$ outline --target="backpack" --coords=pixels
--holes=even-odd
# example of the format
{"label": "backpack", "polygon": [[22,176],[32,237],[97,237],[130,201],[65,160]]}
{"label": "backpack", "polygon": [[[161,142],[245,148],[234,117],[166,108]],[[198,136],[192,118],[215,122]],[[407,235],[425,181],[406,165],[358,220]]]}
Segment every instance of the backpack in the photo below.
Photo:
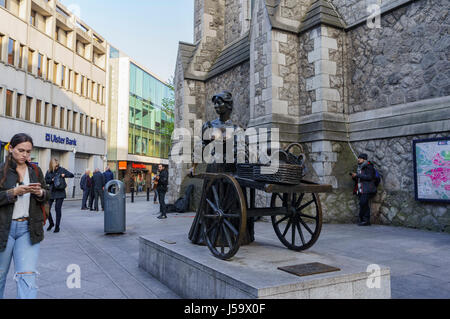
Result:
{"label": "backpack", "polygon": [[54,177],[53,184],[53,189],[56,190],[65,190],[65,189],[67,186],[65,179],[59,174],[58,174]]}
{"label": "backpack", "polygon": [[379,172],[375,167],[374,163],[372,163],[374,171],[374,178],[373,180],[376,187],[380,184],[382,177],[382,176]]}

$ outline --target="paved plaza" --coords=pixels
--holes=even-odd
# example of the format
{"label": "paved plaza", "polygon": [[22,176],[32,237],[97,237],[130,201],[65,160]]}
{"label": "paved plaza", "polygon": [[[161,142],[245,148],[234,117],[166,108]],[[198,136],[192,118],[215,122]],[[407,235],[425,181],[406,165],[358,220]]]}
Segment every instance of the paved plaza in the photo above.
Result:
{"label": "paved plaza", "polygon": [[[42,244],[38,268],[40,275],[38,281],[40,299],[169,299],[180,298],[176,294],[138,267],[139,246],[137,241],[140,235],[161,234],[161,238],[174,234],[187,234],[192,221],[194,214],[170,214],[167,220],[157,220],[159,206],[147,201],[144,197],[137,197],[134,204],[127,198],[127,232],[123,235],[105,235],[103,231],[103,212],[79,211],[80,201],[65,201],[63,208],[63,218],[60,233],[46,232],[46,238]],[[318,242],[309,250],[356,258],[372,263],[385,265],[391,267],[391,280],[392,298],[450,298],[450,235],[420,230],[383,226],[359,227],[355,225],[343,225],[325,224]],[[277,238],[270,222],[260,221],[255,226],[256,238]],[[81,276],[81,287],[69,289],[66,282],[78,265]],[[16,292],[12,265],[8,277],[5,298],[15,298]],[[285,249],[280,242],[280,249]]]}

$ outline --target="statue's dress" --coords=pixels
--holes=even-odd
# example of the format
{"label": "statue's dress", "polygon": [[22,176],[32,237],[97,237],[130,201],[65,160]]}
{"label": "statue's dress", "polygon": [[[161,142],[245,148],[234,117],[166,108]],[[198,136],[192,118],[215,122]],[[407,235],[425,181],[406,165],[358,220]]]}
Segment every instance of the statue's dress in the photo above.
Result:
{"label": "statue's dress", "polygon": [[[206,171],[208,173],[225,173],[234,174],[236,171],[236,140],[235,138],[234,149],[233,148],[235,163],[227,163],[224,158],[222,163],[213,163],[207,164]],[[205,244],[203,236],[203,227],[200,215],[200,205],[198,205],[199,208],[192,224],[189,234],[189,238],[193,243],[201,245]],[[218,118],[218,119],[204,123],[202,130],[202,136],[205,135],[206,130],[215,128],[220,129],[225,129],[229,128],[238,129],[238,126],[234,125],[231,120],[223,122]],[[247,218],[247,231],[241,244],[242,245],[248,244],[254,241],[254,218]],[[202,139],[203,148],[211,142],[211,140]],[[205,191],[207,181],[204,179],[202,190]],[[226,142],[224,142],[223,149],[225,158],[226,150]],[[248,192],[244,187],[241,191]],[[238,228],[236,224],[236,228]]]}

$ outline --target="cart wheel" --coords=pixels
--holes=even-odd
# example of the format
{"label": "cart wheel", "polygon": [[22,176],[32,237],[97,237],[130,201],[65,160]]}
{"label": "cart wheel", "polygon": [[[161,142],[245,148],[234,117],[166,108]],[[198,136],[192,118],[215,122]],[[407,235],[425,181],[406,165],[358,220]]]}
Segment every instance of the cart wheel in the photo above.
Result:
{"label": "cart wheel", "polygon": [[203,229],[205,241],[213,255],[218,258],[225,260],[232,258],[238,250],[245,234],[247,217],[245,198],[241,188],[235,178],[225,175],[220,174],[209,180],[201,203],[203,212],[202,216],[204,225]]}
{"label": "cart wheel", "polygon": [[282,243],[288,248],[292,250],[299,251],[305,250],[311,247],[317,240],[320,234],[322,225],[322,211],[319,196],[313,193],[290,194],[286,193],[282,194],[274,193],[271,200],[271,207],[286,207],[286,214],[274,216],[272,216],[272,224],[276,234]]}

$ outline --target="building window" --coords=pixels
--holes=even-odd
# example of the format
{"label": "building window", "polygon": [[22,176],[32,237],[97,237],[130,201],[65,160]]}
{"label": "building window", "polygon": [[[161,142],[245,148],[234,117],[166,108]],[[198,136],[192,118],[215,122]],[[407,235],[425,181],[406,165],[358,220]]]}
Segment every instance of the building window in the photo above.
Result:
{"label": "building window", "polygon": [[86,114],[85,121],[85,135],[88,135],[92,133],[89,131],[90,129],[90,119]]}
{"label": "building window", "polygon": [[91,118],[90,125],[90,136],[94,136],[95,120],[92,116]]}
{"label": "building window", "polygon": [[62,15],[66,18],[69,19],[70,17],[70,15],[64,11],[64,10],[57,6],[56,7],[56,12],[60,13]]}
{"label": "building window", "polygon": [[100,120],[97,119],[96,122],[97,126],[96,124],[96,137],[99,138],[100,136],[100,131],[101,133],[100,128],[101,130],[100,124]]}
{"label": "building window", "polygon": [[12,117],[12,113],[13,99],[13,91],[7,90],[6,93],[6,106],[5,115],[8,116]]}
{"label": "building window", "polygon": [[54,61],[53,74],[53,83],[57,85],[58,83],[57,79],[58,69],[59,64],[55,62]]}
{"label": "building window", "polygon": [[66,70],[65,66],[62,65],[61,68],[61,86],[64,87],[65,87],[65,70]]}
{"label": "building window", "polygon": [[30,23],[31,25],[36,27],[36,12],[35,10],[31,10],[30,19]]}
{"label": "building window", "polygon": [[68,84],[67,85],[67,89],[70,90],[72,89],[72,77],[73,71],[71,70],[69,70],[68,74],[68,78],[67,80]]}
{"label": "building window", "polygon": [[42,70],[43,62],[44,58],[42,54],[38,54],[38,77],[42,77],[43,75]]}
{"label": "building window", "polygon": [[71,121],[70,123],[71,117],[72,110],[71,112],[71,110],[67,110],[67,123],[66,128],[69,132],[70,128],[70,127]]}
{"label": "building window", "polygon": [[7,0],[6,3],[6,8],[14,14],[17,15],[19,15],[19,9],[20,5],[19,0]]}
{"label": "building window", "polygon": [[101,101],[101,97],[100,99],[101,93],[101,86],[102,85],[98,84],[97,89],[97,101],[100,105]]}
{"label": "building window", "polygon": [[13,65],[14,65],[15,53],[15,43],[16,41],[10,38],[9,40],[8,49],[8,64]]}
{"label": "building window", "polygon": [[91,84],[91,94],[90,98],[93,100],[95,100],[95,87],[96,85],[94,81],[92,81]]}
{"label": "building window", "polygon": [[27,97],[26,102],[25,119],[25,120],[30,121],[31,117],[31,109],[32,99],[31,97]]}
{"label": "building window", "polygon": [[2,59],[2,51],[3,51],[2,49],[3,45],[3,41],[4,35],[0,34],[0,62]]}
{"label": "building window", "polygon": [[19,54],[19,68],[23,69],[23,63],[24,53],[25,47],[24,45],[20,45]]}
{"label": "building window", "polygon": [[21,104],[23,95],[21,94],[17,94],[16,113],[16,118],[20,119],[21,117]]}
{"label": "building window", "polygon": [[54,127],[56,127],[56,123],[57,109],[58,107],[55,105],[53,105],[52,108],[52,114],[51,125]]}
{"label": "building window", "polygon": [[85,96],[85,78],[82,74],[81,79],[81,90],[80,94],[83,96]]}
{"label": "building window", "polygon": [[31,49],[29,49],[28,54],[28,66],[27,71],[30,73],[34,72],[33,71],[33,59],[34,51]]}
{"label": "building window", "polygon": [[72,126],[71,132],[72,130],[72,132],[76,132],[76,126],[78,113],[74,111],[73,110]]}
{"label": "building window", "polygon": [[79,133],[82,134],[84,133],[84,115],[82,114],[80,114],[80,122],[79,129]]}
{"label": "building window", "polygon": [[65,129],[65,115],[64,117],[65,113],[65,109],[62,107],[61,106],[60,113],[60,127],[61,129]]}
{"label": "building window", "polygon": [[35,122],[40,124],[41,122],[41,113],[42,101],[40,100],[36,100],[36,120]]}
{"label": "building window", "polygon": [[46,73],[46,80],[50,80],[50,63],[51,59],[49,58],[47,58]]}
{"label": "building window", "polygon": [[49,103],[45,103],[44,118],[44,122],[43,124],[47,126],[48,124],[48,117],[50,104]]}
{"label": "building window", "polygon": [[75,72],[74,79],[74,84],[73,91],[74,93],[78,93],[78,84],[79,74]]}
{"label": "building window", "polygon": [[77,54],[83,57],[85,57],[85,44],[80,41],[77,40],[76,43],[76,50]]}
{"label": "building window", "polygon": [[0,0],[0,6],[6,7],[6,0]]}

